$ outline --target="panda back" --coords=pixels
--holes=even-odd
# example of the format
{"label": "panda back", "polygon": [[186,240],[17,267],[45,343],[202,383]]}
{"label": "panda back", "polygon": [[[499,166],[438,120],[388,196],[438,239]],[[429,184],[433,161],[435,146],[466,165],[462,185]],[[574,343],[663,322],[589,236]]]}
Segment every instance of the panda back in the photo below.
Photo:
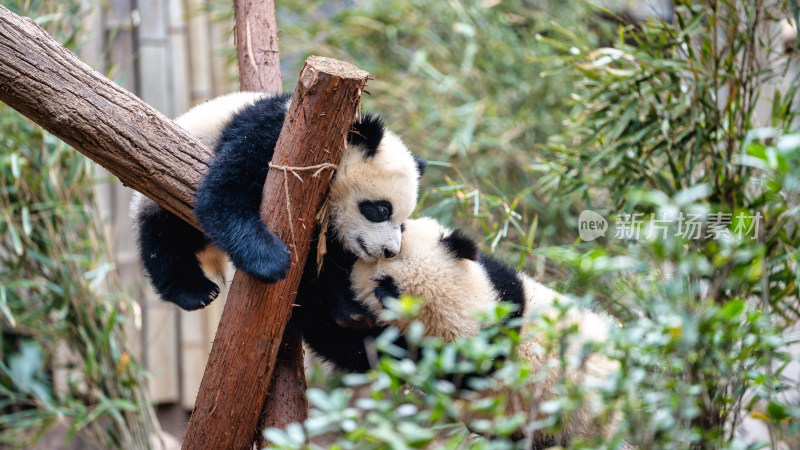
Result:
{"label": "panda back", "polygon": [[237,92],[224,95],[198,105],[194,107],[174,120],[195,137],[199,139],[205,144],[213,148],[217,145],[218,139],[236,113],[264,98],[267,94],[254,92]]}
{"label": "panda back", "polygon": [[[194,136],[210,147],[215,148],[219,138],[236,113],[253,104],[267,95],[263,93],[251,92],[236,92],[221,96],[197,105],[175,119],[175,122]],[[138,192],[134,192],[129,207],[129,212],[135,233],[138,233],[142,215],[150,214],[160,207],[157,203]]]}

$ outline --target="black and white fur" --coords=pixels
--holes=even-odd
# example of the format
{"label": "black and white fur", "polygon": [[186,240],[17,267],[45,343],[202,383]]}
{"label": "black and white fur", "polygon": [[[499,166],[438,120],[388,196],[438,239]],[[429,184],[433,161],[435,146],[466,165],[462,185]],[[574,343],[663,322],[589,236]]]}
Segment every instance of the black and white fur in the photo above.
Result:
{"label": "black and white fur", "polygon": [[[264,282],[273,282],[285,277],[290,264],[288,249],[260,220],[259,213],[263,185],[290,100],[289,94],[273,96],[257,93],[242,92],[227,95],[199,105],[175,121],[216,151],[208,172],[197,192],[194,212],[208,236],[195,229],[147,198],[137,193],[132,202],[131,213],[138,236],[141,259],[153,285],[162,298],[188,310],[200,309],[213,301],[219,293],[219,286],[208,277],[224,279],[226,254],[235,267]],[[424,169],[424,161],[412,155],[398,137],[386,129],[378,116],[364,115],[352,128],[340,163],[330,186],[329,201],[331,217],[328,233],[333,248],[340,248],[341,262],[329,256],[330,266],[345,264],[347,274],[356,257],[371,261],[395,255],[400,249],[401,225],[416,205],[419,176]],[[327,273],[322,278],[338,285],[331,291],[348,285],[348,277],[338,273]],[[312,297],[317,293],[312,289],[306,297]],[[319,278],[308,276],[319,284]]]}
{"label": "black and white fur", "polygon": [[[407,294],[421,299],[422,303],[418,318],[425,327],[425,334],[450,341],[477,334],[480,325],[476,313],[486,310],[500,300],[520,305],[519,316],[548,316],[557,321],[559,327],[577,326],[577,340],[569,344],[569,357],[577,357],[584,342],[605,342],[613,322],[605,315],[572,305],[563,317],[553,303],[558,299],[566,303],[570,300],[524,274],[513,270],[480,251],[476,243],[461,231],[451,231],[429,217],[406,221],[400,253],[395,258],[372,261],[356,261],[351,276],[356,298],[371,310],[375,316],[380,317],[387,298]],[[581,367],[568,368],[565,374],[549,366],[559,355],[541,353],[542,338],[527,335],[523,324],[523,341],[517,349],[519,357],[530,363],[535,374],[549,370],[545,378],[533,376],[529,391],[535,393],[533,402],[525,402],[522,397],[509,402],[510,414],[527,411],[530,420],[539,420],[547,416],[538,406],[553,397],[554,386],[559,377],[566,376],[573,382],[590,383],[607,379],[616,368],[616,363],[592,353]],[[589,395],[585,405],[568,420],[559,436],[535,435],[534,440],[540,445],[568,442],[573,436],[598,436],[607,431],[597,426],[593,418],[601,406],[596,395]],[[383,323],[406,330],[407,322]],[[466,414],[465,419],[476,417]]]}

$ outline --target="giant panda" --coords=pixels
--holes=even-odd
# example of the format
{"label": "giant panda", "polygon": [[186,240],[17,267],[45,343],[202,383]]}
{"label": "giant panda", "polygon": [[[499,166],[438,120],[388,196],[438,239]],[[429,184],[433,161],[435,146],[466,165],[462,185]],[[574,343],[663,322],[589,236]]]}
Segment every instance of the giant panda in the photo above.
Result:
{"label": "giant panda", "polygon": [[[290,94],[271,96],[259,93],[241,92],[220,97],[197,106],[176,119],[177,123],[215,150],[208,172],[198,189],[194,211],[207,236],[143,195],[135,194],[130,208],[143,265],[155,289],[162,298],[187,310],[203,308],[218,296],[220,288],[209,276],[220,281],[226,278],[227,257],[235,267],[264,282],[273,282],[285,277],[290,263],[287,248],[260,220],[259,213],[263,185],[290,100]],[[418,180],[425,168],[425,161],[411,154],[398,136],[386,129],[378,116],[366,114],[354,123],[329,190],[330,224],[327,231],[329,249],[321,273],[310,267],[314,257],[310,257],[298,310],[308,310],[321,304],[326,313],[303,318],[303,325],[334,334],[349,321],[357,324],[363,320],[363,308],[353,301],[349,286],[349,271],[356,259],[374,260],[394,256],[400,249],[401,225],[416,207]]]}
{"label": "giant panda", "polygon": [[[425,335],[450,341],[477,334],[480,326],[476,313],[487,309],[500,300],[520,305],[517,315],[524,316],[523,324],[532,316],[547,316],[558,321],[558,327],[577,326],[577,339],[568,346],[568,356],[581,357],[580,349],[584,343],[605,342],[613,322],[608,316],[575,306],[569,306],[564,316],[554,304],[556,300],[571,302],[568,298],[522,274],[513,270],[480,251],[475,241],[459,230],[451,231],[430,217],[405,221],[401,250],[395,258],[355,262],[351,275],[352,286],[357,299],[380,318],[387,299],[406,294],[422,299],[418,319],[425,326]],[[521,395],[511,394],[508,414],[523,412],[528,414],[529,422],[546,417],[546,413],[538,408],[542,403],[553,398],[555,384],[560,376],[566,376],[573,382],[594,383],[609,379],[617,368],[616,363],[595,353],[589,355],[580,369],[570,367],[564,375],[550,366],[559,356],[541,353],[542,339],[535,336],[525,336],[530,328],[523,325],[523,341],[517,349],[519,357],[530,364],[534,374],[543,370],[544,379],[534,375],[528,387],[528,394],[533,393],[534,401],[526,404]],[[601,427],[593,418],[602,408],[595,390],[587,396],[585,403],[567,422],[557,437],[539,433],[534,436],[535,447],[566,443],[575,436],[605,436],[613,426],[613,420]],[[401,321],[393,321],[382,325],[394,325],[404,332],[409,324]],[[466,413],[461,419],[478,418],[476,414]]]}

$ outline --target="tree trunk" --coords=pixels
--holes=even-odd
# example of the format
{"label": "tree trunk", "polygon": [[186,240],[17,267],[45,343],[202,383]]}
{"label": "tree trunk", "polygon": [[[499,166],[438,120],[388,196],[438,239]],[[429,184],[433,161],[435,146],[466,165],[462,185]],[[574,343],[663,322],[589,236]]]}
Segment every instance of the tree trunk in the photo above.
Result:
{"label": "tree trunk", "polygon": [[[240,88],[244,91],[264,91],[275,94],[282,92],[282,79],[279,62],[278,39],[274,2],[270,0],[238,0],[234,2],[236,26],[236,35]],[[288,326],[283,335],[268,393],[262,411],[255,438],[259,448],[266,447],[268,443],[263,437],[261,430],[268,427],[276,427],[283,428],[290,423],[303,421],[308,416],[308,405],[305,392],[307,386],[305,378],[304,355],[300,330]]]}
{"label": "tree trunk", "polygon": [[212,154],[211,150],[172,121],[84,63],[75,55],[55,41],[31,19],[18,16],[0,5],[0,99],[114,174],[126,185],[143,193],[194,226],[199,226],[192,212],[195,191],[207,169],[206,161]]}
{"label": "tree trunk", "polygon": [[270,443],[263,436],[261,431],[269,427],[284,428],[289,424],[295,422],[301,422],[308,417],[308,403],[305,395],[306,383],[301,332],[290,324],[284,332],[274,370],[257,429],[256,441],[258,448],[265,448]]}
{"label": "tree trunk", "polygon": [[274,0],[234,0],[235,14],[235,33],[240,84],[242,90],[276,93],[282,92],[282,82],[280,68],[277,27]]}
{"label": "tree trunk", "polygon": [[[272,284],[262,284],[240,273],[236,274],[223,313],[196,402],[196,406],[184,439],[183,448],[251,448],[280,343],[300,281],[314,228],[315,216],[324,199],[333,170],[325,169],[316,177],[311,177],[316,171],[296,171],[300,178],[273,166],[265,182],[262,218],[273,232],[286,243],[290,250],[292,266],[285,280]],[[274,166],[300,168],[329,163],[338,163],[350,125],[356,113],[368,73],[346,63],[326,58],[309,57],[301,72],[272,160]]]}

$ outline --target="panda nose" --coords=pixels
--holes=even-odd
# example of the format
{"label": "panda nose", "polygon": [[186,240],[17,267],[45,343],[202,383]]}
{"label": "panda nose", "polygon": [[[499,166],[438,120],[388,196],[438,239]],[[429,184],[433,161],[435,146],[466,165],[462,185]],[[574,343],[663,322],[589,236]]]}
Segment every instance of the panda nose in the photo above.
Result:
{"label": "panda nose", "polygon": [[393,251],[388,249],[389,248],[384,248],[383,253],[384,253],[384,257],[388,259],[394,258],[397,254],[397,253]]}

